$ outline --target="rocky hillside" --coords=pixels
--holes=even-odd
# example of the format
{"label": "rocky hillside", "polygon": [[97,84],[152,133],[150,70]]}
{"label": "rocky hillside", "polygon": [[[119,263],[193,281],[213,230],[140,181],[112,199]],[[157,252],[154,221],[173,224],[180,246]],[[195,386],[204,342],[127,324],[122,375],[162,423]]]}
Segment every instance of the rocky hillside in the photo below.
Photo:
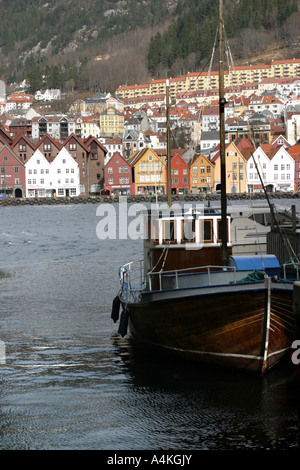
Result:
{"label": "rocky hillside", "polygon": [[[33,92],[42,86],[59,87],[66,91],[113,91],[121,84],[143,83],[154,77],[177,76],[200,69],[206,64],[211,53],[216,30],[218,0],[84,0],[0,0],[0,78],[8,83],[28,78]],[[232,53],[237,64],[258,61],[270,62],[273,58],[300,57],[299,43],[300,33],[299,0],[224,0],[225,26]]]}

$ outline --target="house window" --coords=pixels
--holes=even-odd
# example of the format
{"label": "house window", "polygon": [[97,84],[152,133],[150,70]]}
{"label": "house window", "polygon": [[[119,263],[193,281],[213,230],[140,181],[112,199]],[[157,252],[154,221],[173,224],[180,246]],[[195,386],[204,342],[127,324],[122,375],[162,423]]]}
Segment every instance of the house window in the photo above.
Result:
{"label": "house window", "polygon": [[19,173],[19,167],[14,167],[14,171],[15,173]]}
{"label": "house window", "polygon": [[112,167],[108,167],[108,174],[112,174],[113,172],[113,171]]}

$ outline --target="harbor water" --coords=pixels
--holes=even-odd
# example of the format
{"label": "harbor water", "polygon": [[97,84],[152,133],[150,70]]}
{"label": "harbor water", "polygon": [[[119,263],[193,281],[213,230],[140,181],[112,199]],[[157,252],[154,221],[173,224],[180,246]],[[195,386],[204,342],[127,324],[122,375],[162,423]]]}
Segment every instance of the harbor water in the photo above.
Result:
{"label": "harbor water", "polygon": [[[2,359],[0,365],[0,450],[82,450],[147,451],[183,450],[195,451],[208,450],[298,450],[300,433],[299,424],[300,397],[299,388],[292,365],[289,360],[275,368],[264,378],[192,364],[183,363],[150,352],[140,351],[129,336],[122,337],[117,333],[118,327],[110,318],[112,302],[119,289],[118,268],[126,262],[142,258],[142,240],[124,236],[106,238],[99,236],[99,215],[97,204],[10,206],[0,208],[0,339],[2,347]],[[111,216],[117,219],[116,227],[118,235],[119,205],[115,204]]]}

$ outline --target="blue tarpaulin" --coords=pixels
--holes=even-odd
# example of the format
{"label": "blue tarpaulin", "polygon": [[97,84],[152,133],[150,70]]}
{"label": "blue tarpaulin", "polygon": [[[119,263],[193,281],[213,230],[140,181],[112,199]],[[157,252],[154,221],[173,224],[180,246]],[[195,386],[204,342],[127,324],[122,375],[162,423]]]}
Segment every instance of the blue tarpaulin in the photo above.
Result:
{"label": "blue tarpaulin", "polygon": [[280,265],[278,260],[275,255],[243,255],[241,256],[230,256],[230,266],[236,267],[237,271],[261,270],[266,272],[269,276],[280,275]]}

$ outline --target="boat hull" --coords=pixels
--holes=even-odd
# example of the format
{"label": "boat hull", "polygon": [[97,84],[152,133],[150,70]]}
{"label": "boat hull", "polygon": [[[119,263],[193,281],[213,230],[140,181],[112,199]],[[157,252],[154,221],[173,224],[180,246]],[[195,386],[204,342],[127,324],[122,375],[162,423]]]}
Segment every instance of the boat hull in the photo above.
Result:
{"label": "boat hull", "polygon": [[196,361],[231,367],[263,374],[281,359],[290,349],[295,333],[294,323],[292,286],[285,286],[268,289],[262,284],[250,286],[237,286],[233,292],[232,285],[220,290],[212,289],[195,289],[191,292],[185,289],[174,291],[172,295],[163,291],[154,293],[143,293],[139,302],[123,304],[129,316],[129,325],[132,335],[139,341],[146,345]]}

